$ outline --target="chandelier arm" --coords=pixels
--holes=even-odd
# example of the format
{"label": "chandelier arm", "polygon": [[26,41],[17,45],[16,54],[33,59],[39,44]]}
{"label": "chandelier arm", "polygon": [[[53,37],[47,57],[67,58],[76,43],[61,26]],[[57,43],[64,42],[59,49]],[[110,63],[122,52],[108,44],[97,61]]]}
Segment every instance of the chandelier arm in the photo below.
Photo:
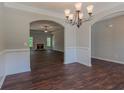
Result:
{"label": "chandelier arm", "polygon": [[82,19],[80,19],[80,25],[82,25]]}
{"label": "chandelier arm", "polygon": [[77,14],[75,12],[73,19],[72,25],[75,25],[76,22],[76,18]]}
{"label": "chandelier arm", "polygon": [[83,18],[82,21],[82,22],[91,21],[93,16],[91,16],[87,18]]}
{"label": "chandelier arm", "polygon": [[75,23],[75,25],[78,25],[78,12],[76,11]]}
{"label": "chandelier arm", "polygon": [[79,15],[80,11],[77,11],[77,17],[78,15],[77,24],[78,29],[80,26],[80,20]]}

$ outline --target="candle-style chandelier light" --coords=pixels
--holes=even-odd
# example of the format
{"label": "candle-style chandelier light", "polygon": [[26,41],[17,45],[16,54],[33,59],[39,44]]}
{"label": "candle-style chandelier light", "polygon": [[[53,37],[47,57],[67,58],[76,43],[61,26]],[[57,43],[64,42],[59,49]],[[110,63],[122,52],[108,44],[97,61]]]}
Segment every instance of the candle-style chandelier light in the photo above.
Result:
{"label": "candle-style chandelier light", "polygon": [[70,9],[67,9],[63,12],[65,12],[66,22],[72,24],[73,25],[77,25],[78,29],[82,24],[83,22],[88,21],[92,19],[93,10],[94,6],[92,5],[88,5],[86,8],[89,16],[86,18],[84,18],[83,13],[81,10],[82,8],[82,3],[77,3],[75,4],[76,12],[74,13],[70,13]]}

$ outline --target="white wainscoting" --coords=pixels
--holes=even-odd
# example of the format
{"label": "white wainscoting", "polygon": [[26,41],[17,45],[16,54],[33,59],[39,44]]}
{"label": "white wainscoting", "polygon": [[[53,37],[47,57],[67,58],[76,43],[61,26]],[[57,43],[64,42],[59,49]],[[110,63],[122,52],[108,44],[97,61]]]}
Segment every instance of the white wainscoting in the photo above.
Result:
{"label": "white wainscoting", "polygon": [[65,50],[64,59],[65,57],[64,62],[65,60],[64,64],[67,64],[77,62],[77,56],[76,51],[76,47],[66,47]]}
{"label": "white wainscoting", "polygon": [[91,57],[89,48],[85,47],[77,47],[77,62],[78,62],[87,66],[91,66]]}
{"label": "white wainscoting", "polygon": [[66,48],[65,57],[65,64],[67,64],[77,62],[87,66],[91,66],[91,53],[89,49],[90,48],[84,47],[68,47]]}
{"label": "white wainscoting", "polygon": [[0,89],[2,85],[6,76],[7,75],[8,75],[24,72],[31,71],[30,66],[30,50],[28,49],[9,49],[5,50],[1,52],[0,53]]}
{"label": "white wainscoting", "polygon": [[6,54],[5,58],[6,64],[6,75],[14,74],[23,72],[30,71],[30,50],[28,49],[8,49],[10,50],[6,50]]}
{"label": "white wainscoting", "polygon": [[3,52],[0,52],[0,88],[1,88],[4,81],[6,75],[5,74],[5,60],[4,59],[5,51],[1,51]]}

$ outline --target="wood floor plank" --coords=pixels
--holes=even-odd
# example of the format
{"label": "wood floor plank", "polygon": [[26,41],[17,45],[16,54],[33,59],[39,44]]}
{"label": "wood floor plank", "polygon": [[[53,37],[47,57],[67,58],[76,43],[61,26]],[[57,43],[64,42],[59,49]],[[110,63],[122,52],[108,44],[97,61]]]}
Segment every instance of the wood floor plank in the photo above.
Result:
{"label": "wood floor plank", "polygon": [[2,87],[2,89],[7,90],[34,90],[38,89],[45,90],[51,90],[49,89],[56,90],[75,90],[80,89],[80,90],[84,89],[86,90],[87,89],[92,90],[90,89],[96,90],[103,89],[107,90],[114,89],[124,89],[124,65],[105,61],[96,59],[92,59],[92,67],[88,67],[78,63],[67,64],[63,64],[63,54],[62,52],[52,51],[47,51],[43,50],[45,51],[31,51],[31,68],[32,68],[31,72],[20,73],[18,74],[7,76]]}

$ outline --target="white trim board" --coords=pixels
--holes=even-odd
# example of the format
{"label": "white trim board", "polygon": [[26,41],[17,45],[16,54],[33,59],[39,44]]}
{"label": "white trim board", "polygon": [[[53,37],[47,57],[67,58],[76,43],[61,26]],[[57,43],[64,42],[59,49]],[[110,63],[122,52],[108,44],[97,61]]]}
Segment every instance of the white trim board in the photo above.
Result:
{"label": "white trim board", "polygon": [[1,89],[3,84],[6,77],[6,75],[4,75],[1,80],[0,83],[0,89]]}
{"label": "white trim board", "polygon": [[60,52],[64,52],[63,53],[65,52],[63,50],[53,49],[52,50]]}
{"label": "white trim board", "polygon": [[30,51],[30,49],[6,49],[5,52],[26,52]]}
{"label": "white trim board", "polygon": [[91,58],[93,58],[106,61],[111,62],[112,62],[120,64],[124,64],[124,62],[123,61],[113,60],[100,57],[96,57],[92,56]]}
{"label": "white trim board", "polygon": [[4,50],[2,51],[0,51],[0,56],[6,53],[6,51]]}

